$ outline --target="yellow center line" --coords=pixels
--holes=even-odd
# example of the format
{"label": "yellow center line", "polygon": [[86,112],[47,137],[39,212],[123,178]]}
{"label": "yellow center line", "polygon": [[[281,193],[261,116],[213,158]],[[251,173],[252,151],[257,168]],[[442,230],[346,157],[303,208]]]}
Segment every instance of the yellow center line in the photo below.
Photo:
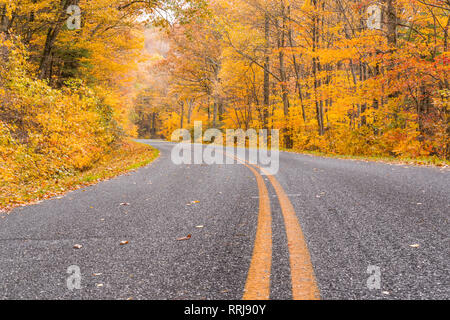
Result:
{"label": "yellow center line", "polygon": [[[274,188],[278,198],[282,212],[284,220],[288,244],[289,256],[291,273],[292,293],[294,300],[320,300],[320,292],[318,288],[308,248],[298,219],[293,206],[289,198],[281,185],[273,175],[269,175],[265,169],[255,165],[253,165],[266,174]],[[252,260],[247,278],[243,300],[268,300],[270,297],[270,285],[272,250],[272,246],[271,213],[269,195],[264,180],[259,172],[246,162],[236,157],[232,157],[250,169],[256,177],[259,191],[259,213],[257,230]],[[231,158],[228,154],[224,155]]]}
{"label": "yellow center line", "polygon": [[[318,288],[308,248],[298,219],[292,204],[281,185],[275,177],[269,174],[268,177],[273,186],[278,197],[284,219],[288,245],[291,272],[292,292],[294,300],[320,300],[320,292]],[[267,173],[264,169],[260,168],[263,172]]]}
{"label": "yellow center line", "polygon": [[254,245],[252,257],[246,282],[244,291],[243,300],[270,300],[270,283],[271,273],[272,251],[272,246],[271,209],[269,196],[267,188],[261,175],[256,169],[236,157],[232,157],[224,153],[225,156],[236,160],[250,169],[256,178],[259,195],[259,206],[258,221]]}
{"label": "yellow center line", "polygon": [[270,296],[270,283],[271,273],[272,251],[272,238],[270,202],[267,188],[262,177],[256,169],[244,163],[242,163],[252,171],[256,178],[259,191],[259,207],[258,222],[252,258],[247,278],[243,300],[269,300]]}

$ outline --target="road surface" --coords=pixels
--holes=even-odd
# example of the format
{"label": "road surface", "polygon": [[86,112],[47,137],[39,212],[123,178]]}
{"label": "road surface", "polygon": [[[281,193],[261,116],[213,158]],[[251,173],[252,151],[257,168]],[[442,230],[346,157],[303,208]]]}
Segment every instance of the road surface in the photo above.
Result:
{"label": "road surface", "polygon": [[[316,298],[325,299],[449,299],[449,254],[450,172],[437,168],[427,168],[315,157],[290,153],[280,153],[280,171],[275,177],[259,176],[259,171],[242,164],[228,165],[174,165],[170,156],[173,145],[164,141],[143,141],[159,149],[162,155],[152,164],[135,172],[34,205],[16,209],[9,214],[0,214],[0,299],[234,299],[255,298],[254,294],[268,295],[270,299]],[[71,265],[80,269],[80,289],[68,290],[67,279],[78,274],[66,272]],[[74,249],[75,244],[83,245],[81,249]],[[176,241],[189,235],[191,239]]]}

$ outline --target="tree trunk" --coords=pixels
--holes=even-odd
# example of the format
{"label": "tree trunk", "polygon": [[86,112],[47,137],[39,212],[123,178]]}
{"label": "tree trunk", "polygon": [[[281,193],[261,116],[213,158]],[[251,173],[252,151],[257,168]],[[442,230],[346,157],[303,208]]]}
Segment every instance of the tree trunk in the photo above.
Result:
{"label": "tree trunk", "polygon": [[9,20],[7,16],[6,15],[6,4],[5,4],[0,7],[0,32],[2,33],[6,33],[7,31],[7,27],[9,23]]}
{"label": "tree trunk", "polygon": [[[296,57],[294,53],[292,55],[294,68],[296,79],[296,88],[298,92],[301,107],[302,111],[302,115],[305,126],[306,126],[306,116],[305,107],[303,101],[303,97],[301,84],[300,79],[300,72]],[[289,40],[289,45],[293,48],[292,32],[292,28],[289,28],[288,36]]]}
{"label": "tree trunk", "polygon": [[263,88],[264,102],[263,121],[263,125],[264,129],[268,129],[269,108],[270,106],[270,75],[269,71],[270,65],[270,58],[269,54],[270,44],[270,22],[268,13],[266,7],[264,32],[265,34],[265,49],[264,72],[264,83]]}
{"label": "tree trunk", "polygon": [[69,6],[73,4],[78,4],[78,0],[61,0],[60,11],[56,21],[50,26],[48,30],[44,47],[41,58],[38,75],[39,79],[51,79],[50,65],[51,67],[51,56],[55,41],[58,35],[66,22],[65,18],[67,15],[66,11]]}
{"label": "tree trunk", "polygon": [[180,128],[183,129],[184,125],[184,103],[182,100],[180,103],[181,108],[180,123]]}
{"label": "tree trunk", "polygon": [[395,46],[397,43],[397,19],[396,4],[396,0],[386,0],[386,14],[387,34],[387,38],[388,42],[391,46]]}
{"label": "tree trunk", "polygon": [[218,106],[218,103],[216,102],[214,102],[213,109],[213,128],[215,128],[217,123]]}
{"label": "tree trunk", "polygon": [[189,99],[187,102],[188,104],[187,121],[188,127],[191,123],[192,111],[194,105],[194,101],[193,99]]}
{"label": "tree trunk", "polygon": [[[285,62],[285,54],[284,50],[286,43],[286,10],[284,0],[280,0],[281,6],[282,22],[281,29],[279,33],[278,50],[279,48],[279,63],[280,75],[282,94],[283,108],[285,117],[287,122],[289,121],[289,111],[290,107],[289,102],[289,96],[287,84],[287,78]],[[287,126],[284,130],[284,145],[287,149],[292,148],[292,141],[291,132]]]}
{"label": "tree trunk", "polygon": [[[323,105],[320,100],[319,93],[319,87],[321,86],[321,82],[318,78],[318,74],[321,70],[319,59],[314,55],[313,62],[313,67],[312,65],[314,80],[314,92],[315,98],[316,114],[318,125],[318,131],[320,136],[324,135],[324,124],[323,109]],[[319,46],[319,14],[315,13],[313,17],[313,28],[312,32],[313,42],[313,52],[316,53]],[[319,6],[317,0],[313,0],[313,4],[317,12]]]}

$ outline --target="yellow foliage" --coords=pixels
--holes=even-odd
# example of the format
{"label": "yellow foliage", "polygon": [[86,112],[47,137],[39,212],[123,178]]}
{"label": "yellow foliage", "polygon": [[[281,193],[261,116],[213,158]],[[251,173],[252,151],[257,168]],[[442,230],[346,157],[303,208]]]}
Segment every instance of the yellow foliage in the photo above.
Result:
{"label": "yellow foliage", "polygon": [[27,70],[26,55],[20,45],[15,46],[11,41],[8,43],[4,42],[4,46],[10,53],[8,62],[1,67],[0,90],[0,119],[6,119],[0,121],[0,194],[6,194],[17,185],[28,185],[33,186],[39,185],[39,181],[71,175],[75,172],[89,169],[106,153],[111,150],[120,133],[119,129],[112,120],[112,109],[80,81],[70,81],[63,89],[52,89],[45,81],[32,79]]}

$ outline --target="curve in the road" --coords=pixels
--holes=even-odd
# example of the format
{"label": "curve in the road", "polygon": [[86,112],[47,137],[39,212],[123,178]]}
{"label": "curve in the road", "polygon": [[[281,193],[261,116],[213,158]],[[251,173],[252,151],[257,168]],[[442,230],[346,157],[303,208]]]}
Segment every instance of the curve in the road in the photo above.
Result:
{"label": "curve in the road", "polygon": [[270,295],[270,272],[272,253],[271,211],[267,188],[261,175],[254,167],[261,170],[269,179],[277,195],[283,216],[285,224],[287,238],[291,273],[292,295],[294,300],[320,300],[320,294],[315,277],[308,248],[299,222],[293,206],[283,188],[276,178],[258,165],[250,165],[248,161],[233,157],[225,153],[227,157],[233,158],[247,167],[252,171],[256,178],[260,196],[259,209],[259,217],[256,237],[254,247],[254,251],[243,298],[245,300],[268,300]]}

